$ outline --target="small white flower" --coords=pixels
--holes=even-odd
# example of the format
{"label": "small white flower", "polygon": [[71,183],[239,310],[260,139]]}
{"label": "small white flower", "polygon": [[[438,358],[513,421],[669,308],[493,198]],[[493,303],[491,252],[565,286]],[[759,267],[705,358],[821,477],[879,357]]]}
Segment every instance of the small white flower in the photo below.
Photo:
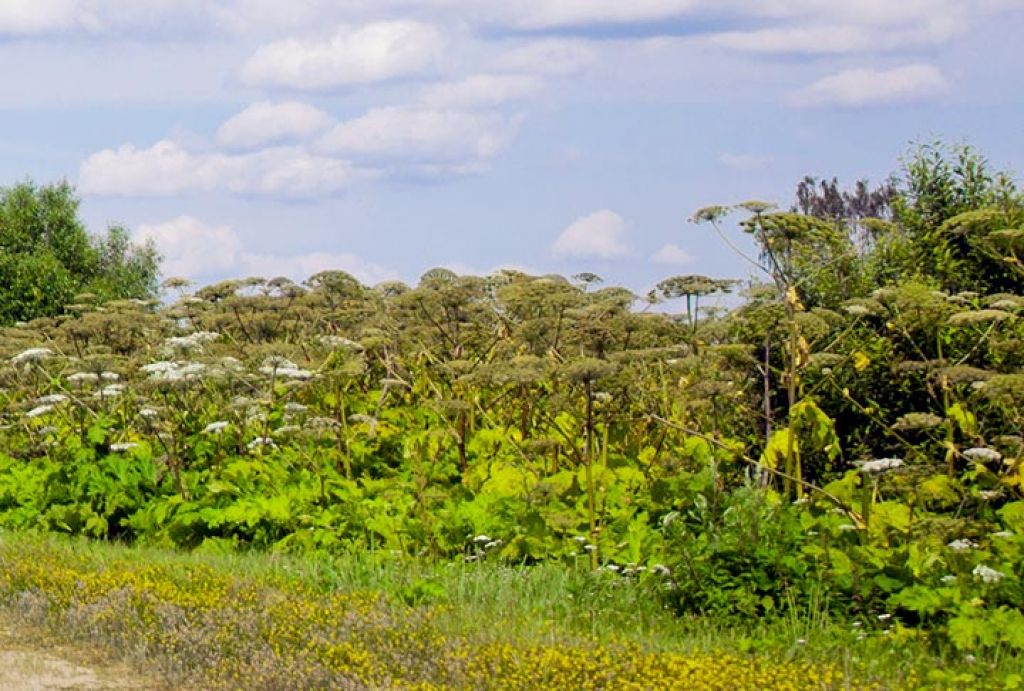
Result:
{"label": "small white flower", "polygon": [[227,421],[217,421],[207,424],[201,432],[205,434],[220,434],[231,424]]}
{"label": "small white flower", "polygon": [[658,574],[658,575],[666,577],[671,576],[671,569],[663,564],[657,563],[652,566],[651,569],[652,573]]}
{"label": "small white flower", "polygon": [[587,542],[588,538],[584,536],[574,536],[572,539],[578,543],[583,544]]}
{"label": "small white flower", "polygon": [[121,377],[118,373],[110,371],[105,371],[100,374],[101,378],[106,381],[110,381],[114,382],[119,381]]}
{"label": "small white flower", "polygon": [[947,547],[956,552],[965,552],[977,547],[976,543],[968,539],[958,539],[948,543]]}
{"label": "small white flower", "polygon": [[99,381],[99,375],[92,372],[79,372],[71,374],[67,378],[68,382],[75,384],[93,383]]}
{"label": "small white flower", "polygon": [[997,583],[1002,580],[1005,576],[1003,573],[984,565],[980,564],[973,569],[972,574],[977,578],[988,584],[992,584]]}
{"label": "small white flower", "polygon": [[138,447],[138,443],[134,442],[118,442],[110,445],[110,450],[114,452],[122,452],[130,450]]}
{"label": "small white flower", "polygon": [[201,349],[204,344],[214,342],[220,338],[220,334],[214,332],[200,331],[185,336],[177,337],[170,337],[164,340],[164,351],[171,351],[179,350],[183,351],[192,351]]}
{"label": "small white flower", "polygon": [[305,411],[308,409],[307,406],[296,402],[289,402],[284,405],[284,410],[289,413],[300,413]]}
{"label": "small white flower", "polygon": [[618,572],[621,568],[616,565],[612,564],[608,564],[605,568],[610,571],[614,572]]}
{"label": "small white flower", "polygon": [[597,550],[597,546],[592,544],[586,544],[585,546],[584,544],[584,549],[589,552],[592,552]]}
{"label": "small white flower", "polygon": [[806,645],[807,642],[806,639],[801,638],[796,640],[796,644],[800,646]]}
{"label": "small white flower", "polygon": [[296,380],[307,380],[313,378],[313,373],[309,370],[298,368],[281,368],[276,371],[276,375],[282,378]]}
{"label": "small white flower", "polygon": [[853,304],[843,307],[844,311],[853,316],[866,316],[871,313],[869,309],[865,306],[860,304]]}
{"label": "small white flower", "polygon": [[877,616],[878,621],[886,621],[892,618],[892,615],[888,613],[884,613]]}
{"label": "small white flower", "polygon": [[480,534],[473,538],[473,542],[480,543],[486,543],[492,540],[490,537],[485,534]]}
{"label": "small white flower", "polygon": [[272,438],[266,437],[256,437],[247,444],[247,449],[250,451],[264,446],[271,447],[277,447]]}
{"label": "small white flower", "polygon": [[148,374],[155,375],[164,374],[178,369],[179,365],[174,361],[157,361],[140,367],[140,371]]}
{"label": "small white flower", "polygon": [[103,388],[100,393],[104,397],[117,397],[124,393],[125,389],[125,386],[121,384],[112,384]]}
{"label": "small white flower", "polygon": [[13,356],[10,361],[16,365],[25,364],[44,360],[52,357],[54,353],[51,349],[43,347],[36,347],[27,349]]}
{"label": "small white flower", "polygon": [[842,524],[838,526],[838,530],[842,532],[855,531],[857,530],[856,526],[849,524]]}
{"label": "small white flower", "polygon": [[983,500],[988,501],[993,501],[1003,496],[1003,492],[1000,490],[979,490],[979,495]]}
{"label": "small white flower", "polygon": [[1000,531],[992,533],[992,537],[1001,538],[1012,538],[1014,534],[1012,532],[1004,530],[1005,531]]}
{"label": "small white flower", "polygon": [[42,405],[49,404],[57,404],[62,403],[68,400],[68,396],[58,393],[51,394],[38,398],[35,402]]}
{"label": "small white flower", "polygon": [[862,473],[871,474],[878,474],[901,467],[904,460],[896,458],[883,458],[865,462],[861,465],[860,469]]}
{"label": "small white flower", "polygon": [[154,418],[159,416],[159,411],[153,408],[146,407],[148,408],[143,408],[138,411],[139,416],[146,418]]}
{"label": "small white flower", "polygon": [[994,449],[983,447],[974,447],[964,450],[962,453],[963,456],[973,461],[985,463],[999,462],[1002,458],[1002,454]]}
{"label": "small white flower", "polygon": [[36,407],[28,411],[25,415],[28,418],[34,418],[42,416],[51,412],[55,407],[51,404],[45,404]]}
{"label": "small white flower", "polygon": [[503,541],[501,539],[497,539],[489,542],[484,545],[484,550],[490,550],[498,547],[502,545]]}
{"label": "small white flower", "polygon": [[949,574],[942,577],[940,580],[943,584],[951,584],[957,582],[957,577],[953,575]]}

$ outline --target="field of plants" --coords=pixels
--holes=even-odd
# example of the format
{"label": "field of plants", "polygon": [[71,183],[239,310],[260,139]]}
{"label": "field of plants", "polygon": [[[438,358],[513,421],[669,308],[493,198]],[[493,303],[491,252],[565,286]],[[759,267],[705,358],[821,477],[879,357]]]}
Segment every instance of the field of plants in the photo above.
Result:
{"label": "field of plants", "polygon": [[[602,285],[598,275],[532,276],[509,270],[481,278],[432,269],[414,287],[395,282],[367,287],[343,272],[323,272],[304,282],[255,278],[199,287],[170,278],[165,301],[77,296],[60,315],[11,324],[0,331],[0,593],[12,613],[39,624],[110,642],[160,666],[172,683],[253,687],[673,688],[1018,687],[1024,684],[1024,501],[1021,466],[1024,461],[1024,199],[1017,184],[968,148],[921,147],[892,182],[875,190],[807,179],[792,211],[759,202],[701,209],[681,233],[716,232],[757,272],[750,284],[692,275],[667,278],[646,296]],[[729,311],[703,310],[713,295],[742,290],[743,301]]]}

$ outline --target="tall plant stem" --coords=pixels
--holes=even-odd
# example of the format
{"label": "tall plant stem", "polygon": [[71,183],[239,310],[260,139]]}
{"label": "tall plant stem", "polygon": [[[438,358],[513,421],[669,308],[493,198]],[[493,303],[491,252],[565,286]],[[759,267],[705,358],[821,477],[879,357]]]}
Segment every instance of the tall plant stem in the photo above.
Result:
{"label": "tall plant stem", "polygon": [[599,556],[597,546],[597,537],[595,492],[592,468],[593,460],[593,396],[591,379],[587,379],[585,383],[586,403],[585,463],[585,468],[588,496],[588,512],[590,535],[590,541],[594,548],[590,552],[592,569],[596,570],[599,562]]}

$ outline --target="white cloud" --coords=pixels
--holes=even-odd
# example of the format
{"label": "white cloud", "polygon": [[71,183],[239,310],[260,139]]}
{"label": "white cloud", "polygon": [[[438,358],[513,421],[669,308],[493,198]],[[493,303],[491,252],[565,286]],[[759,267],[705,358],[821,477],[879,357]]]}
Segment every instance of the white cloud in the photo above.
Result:
{"label": "white cloud", "polygon": [[242,251],[241,239],[230,227],[208,225],[191,216],[183,216],[161,223],[140,225],[134,232],[134,239],[139,242],[153,241],[164,258],[162,269],[166,276],[202,277],[229,272],[234,268]]}
{"label": "white cloud", "polygon": [[422,91],[420,99],[423,103],[433,108],[460,108],[486,106],[494,106],[511,101],[521,100],[535,95],[541,88],[541,81],[532,76],[511,74],[480,74],[471,76],[459,81],[429,86]]}
{"label": "white cloud", "polygon": [[554,38],[528,42],[507,50],[496,59],[497,68],[518,72],[534,74],[550,74],[561,75],[574,73],[596,61],[597,54],[594,48],[584,41]]}
{"label": "white cloud", "polygon": [[523,29],[550,29],[602,24],[648,22],[680,16],[700,5],[698,0],[591,0],[512,0],[504,4],[502,12],[507,15],[513,24]]}
{"label": "white cloud", "polygon": [[61,33],[75,28],[78,23],[75,0],[6,0],[0,4],[0,33],[11,35],[31,35]]}
{"label": "white cloud", "polygon": [[427,171],[441,172],[445,171],[456,172],[474,170],[504,150],[514,137],[519,127],[519,120],[494,113],[477,113],[454,110],[441,110],[400,107],[387,107],[372,110],[360,117],[338,124],[324,135],[318,145],[323,151],[355,160],[391,166],[411,165]]}
{"label": "white cloud", "polygon": [[94,153],[81,164],[79,174],[79,188],[85,194],[112,196],[165,196],[191,192],[226,191],[234,194],[307,198],[340,193],[356,182],[373,176],[372,172],[354,168],[347,162],[333,158],[313,155],[295,147],[275,147],[248,154],[196,153],[189,152],[173,141],[163,140],[148,148],[140,149],[131,144]]}
{"label": "white cloud", "polygon": [[628,253],[628,248],[624,241],[626,222],[620,215],[610,210],[600,210],[573,221],[557,238],[552,249],[555,254],[561,256],[586,257],[609,259],[623,256]]}
{"label": "white cloud", "polygon": [[652,255],[651,259],[656,263],[664,265],[677,266],[681,266],[689,264],[694,261],[694,257],[682,248],[675,244],[671,243],[665,245]]}
{"label": "white cloud", "polygon": [[946,41],[963,31],[966,25],[949,16],[930,17],[927,22],[904,27],[882,27],[855,24],[805,25],[722,33],[714,35],[711,39],[714,44],[731,49],[745,52],[771,54],[806,53],[839,54],[897,49],[902,50],[914,47],[935,45]]}
{"label": "white cloud", "polygon": [[789,100],[792,105],[804,107],[825,106],[857,107],[922,100],[940,95],[948,89],[948,82],[941,72],[932,65],[916,64],[887,70],[857,69],[843,71],[826,77],[792,94]]}
{"label": "white cloud", "polygon": [[242,80],[248,85],[305,90],[326,90],[353,85],[365,84],[425,73],[434,69],[442,59],[446,42],[441,32],[435,26],[415,21],[404,20],[372,23],[360,27],[342,26],[328,40],[310,40],[288,39],[265,45],[246,61],[241,72]]}
{"label": "white cloud", "polygon": [[322,270],[343,270],[368,284],[396,278],[395,272],[349,253],[318,252],[288,256],[254,253],[245,250],[240,235],[227,225],[210,225],[190,216],[182,216],[166,222],[140,225],[133,237],[138,243],[152,240],[164,258],[164,275],[206,280],[233,277],[262,276],[267,278],[286,276],[295,280],[302,280]]}
{"label": "white cloud", "polygon": [[219,144],[231,149],[254,149],[270,144],[298,141],[309,138],[326,130],[333,122],[333,118],[325,112],[308,104],[294,101],[278,103],[263,101],[253,104],[224,122],[217,131],[217,140]]}
{"label": "white cloud", "polygon": [[340,270],[349,273],[365,284],[371,285],[384,281],[400,279],[395,271],[348,253],[314,252],[300,255],[284,256],[273,254],[261,254],[243,253],[239,259],[241,274],[268,277],[285,276],[294,280],[300,281],[324,270]]}
{"label": "white cloud", "polygon": [[763,156],[745,153],[723,153],[719,158],[719,162],[727,168],[742,172],[752,172],[764,169],[769,164],[769,159]]}

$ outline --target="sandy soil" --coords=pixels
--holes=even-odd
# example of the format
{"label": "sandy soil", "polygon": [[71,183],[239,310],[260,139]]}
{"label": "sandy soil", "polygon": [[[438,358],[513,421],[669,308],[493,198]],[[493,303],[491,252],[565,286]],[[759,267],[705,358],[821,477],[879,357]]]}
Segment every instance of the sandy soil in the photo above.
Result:
{"label": "sandy soil", "polygon": [[105,661],[98,652],[84,647],[56,644],[38,633],[18,628],[0,620],[0,689],[15,691],[33,691],[40,690],[159,689],[165,687],[156,680],[124,664]]}

